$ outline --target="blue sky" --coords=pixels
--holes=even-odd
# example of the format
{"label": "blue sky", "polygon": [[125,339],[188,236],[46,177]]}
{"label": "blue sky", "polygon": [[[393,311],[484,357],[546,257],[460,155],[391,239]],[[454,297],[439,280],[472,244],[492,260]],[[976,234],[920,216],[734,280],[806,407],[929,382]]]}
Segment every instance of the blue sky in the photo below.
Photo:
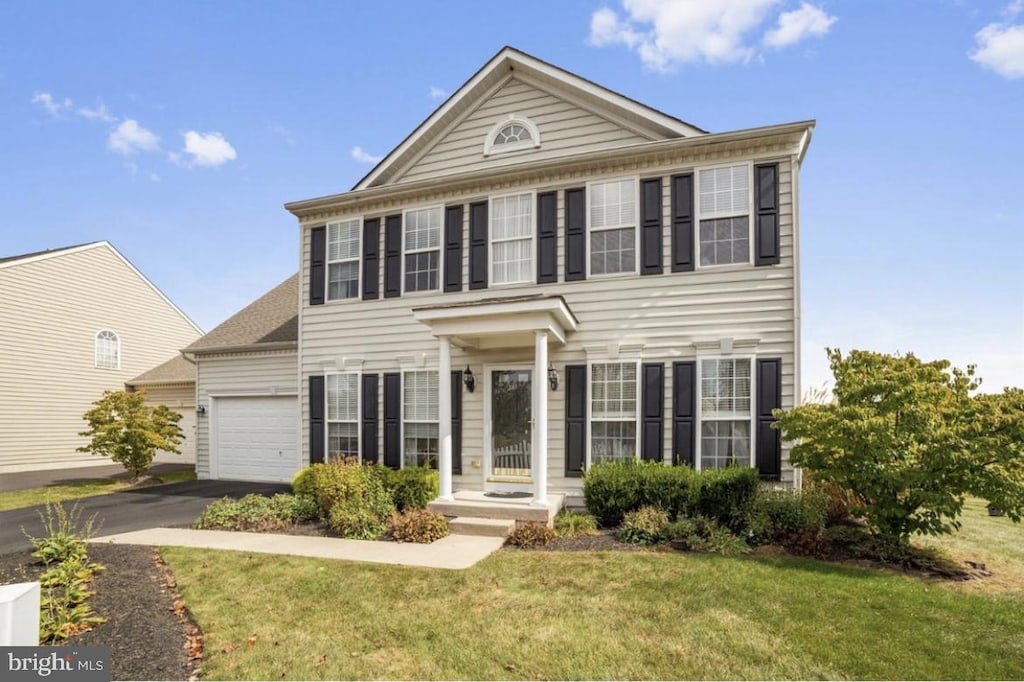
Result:
{"label": "blue sky", "polygon": [[296,223],[282,203],[347,190],[373,166],[368,157],[384,155],[503,45],[507,43],[714,132],[813,118],[819,121],[802,176],[804,387],[827,380],[824,346],[913,352],[978,365],[988,390],[1024,383],[1024,2],[739,0],[658,2],[654,0],[549,1],[508,3],[192,2],[3,3],[0,13],[0,256],[107,238],[205,329],[211,328],[298,268]]}

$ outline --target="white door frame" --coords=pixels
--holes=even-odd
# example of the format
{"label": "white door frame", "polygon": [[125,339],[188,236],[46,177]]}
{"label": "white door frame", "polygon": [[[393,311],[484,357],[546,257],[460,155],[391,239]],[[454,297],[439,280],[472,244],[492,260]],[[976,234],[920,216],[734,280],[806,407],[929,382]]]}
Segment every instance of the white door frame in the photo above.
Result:
{"label": "white door frame", "polygon": [[484,364],[484,403],[483,444],[483,487],[486,492],[533,492],[534,484],[533,476],[523,478],[519,481],[512,480],[504,481],[491,481],[493,464],[492,453],[492,377],[494,371],[513,370],[525,370],[530,373],[531,417],[530,441],[531,445],[531,470],[534,463],[534,455],[532,446],[534,431],[532,418],[536,411],[536,396],[534,370],[534,363],[529,362]]}

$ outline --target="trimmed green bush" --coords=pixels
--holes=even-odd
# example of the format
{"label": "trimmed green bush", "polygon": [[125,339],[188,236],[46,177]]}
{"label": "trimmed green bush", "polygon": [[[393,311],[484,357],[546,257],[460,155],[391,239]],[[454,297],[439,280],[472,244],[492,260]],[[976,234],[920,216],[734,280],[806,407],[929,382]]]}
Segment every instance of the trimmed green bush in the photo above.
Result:
{"label": "trimmed green bush", "polygon": [[717,470],[706,470],[699,473],[692,513],[714,519],[736,533],[744,532],[749,511],[758,491],[760,480],[756,469],[744,467],[728,467]]}
{"label": "trimmed green bush", "polygon": [[371,509],[377,509],[381,503],[381,498],[386,497],[388,505],[393,506],[391,496],[384,481],[384,476],[379,472],[377,467],[364,466],[354,462],[334,462],[326,464],[317,464],[310,467],[312,471],[314,496],[320,506],[322,516],[329,519],[330,511],[334,505],[342,501],[365,500]]}
{"label": "trimmed green bush", "polygon": [[669,524],[669,515],[665,510],[652,506],[646,506],[626,513],[623,521],[615,536],[622,542],[644,545],[654,545],[665,541],[665,531]]}
{"label": "trimmed green bush", "polygon": [[756,497],[751,507],[748,517],[748,525],[750,542],[756,545],[777,544],[787,547],[802,548],[814,537],[818,535],[824,530],[826,521],[826,501],[816,493],[784,490],[762,490]]}
{"label": "trimmed green bush", "polygon": [[249,494],[237,500],[227,497],[215,501],[206,508],[194,524],[195,529],[216,529],[264,532],[278,530],[297,523],[303,523],[314,520],[318,516],[319,507],[313,498],[302,495],[278,494],[271,497],[255,494]]}
{"label": "trimmed green bush", "polygon": [[315,499],[315,475],[316,477],[315,467],[325,466],[321,464],[316,464],[306,467],[300,470],[294,475],[291,483],[292,491],[295,495],[303,495],[311,497]]}
{"label": "trimmed green bush", "polygon": [[396,506],[400,512],[412,509],[425,509],[427,504],[437,498],[439,493],[439,472],[427,467],[407,467],[399,470],[384,469],[389,472],[385,478],[385,486],[390,492]]}
{"label": "trimmed green bush", "polygon": [[351,539],[375,540],[386,532],[388,515],[383,515],[363,504],[361,500],[353,498],[341,501],[333,505],[328,517],[328,524],[332,531],[341,537]]}
{"label": "trimmed green bush", "polygon": [[557,537],[568,537],[591,536],[597,534],[597,523],[596,519],[593,515],[579,512],[571,511],[564,509],[555,516],[554,523],[554,529]]}
{"label": "trimmed green bush", "polygon": [[447,536],[450,532],[448,519],[443,515],[423,509],[411,508],[403,512],[392,516],[388,522],[388,532],[396,542],[430,543]]}

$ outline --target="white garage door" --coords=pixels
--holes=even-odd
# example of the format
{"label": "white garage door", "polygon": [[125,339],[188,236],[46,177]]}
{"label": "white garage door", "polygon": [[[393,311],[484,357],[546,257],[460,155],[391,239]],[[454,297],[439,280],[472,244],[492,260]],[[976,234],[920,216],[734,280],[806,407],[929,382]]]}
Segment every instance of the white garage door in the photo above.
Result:
{"label": "white garage door", "polygon": [[272,482],[289,482],[298,468],[297,440],[298,434],[297,398],[291,396],[257,397],[219,398],[215,400],[213,434],[212,467],[215,477],[221,479]]}

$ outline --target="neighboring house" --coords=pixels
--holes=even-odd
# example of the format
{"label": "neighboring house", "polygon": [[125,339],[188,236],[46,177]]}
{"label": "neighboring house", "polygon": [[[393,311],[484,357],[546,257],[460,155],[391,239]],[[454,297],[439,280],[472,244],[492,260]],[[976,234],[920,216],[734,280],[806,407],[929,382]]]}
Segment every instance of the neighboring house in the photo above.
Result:
{"label": "neighboring house", "polygon": [[[802,122],[713,134],[511,48],[503,48],[348,193],[287,204],[298,220],[302,247],[297,291],[297,336],[271,348],[205,349],[199,359],[199,401],[209,407],[209,436],[199,420],[199,476],[283,481],[304,464],[345,456],[396,467],[424,465],[440,468],[442,499],[456,490],[528,494],[536,506],[580,494],[582,473],[596,462],[636,458],[709,470],[733,463],[757,467],[765,479],[793,482],[799,478],[771,425],[771,409],[792,407],[799,397],[800,317],[798,242],[798,176],[814,123]],[[259,465],[241,466],[243,438],[267,445]]]}
{"label": "neighboring house", "polygon": [[105,390],[123,390],[125,382],[172,356],[201,335],[201,330],[107,241],[99,242],[0,259],[0,468],[0,472],[102,464],[101,457],[76,451],[86,440],[77,435],[87,428],[82,416]]}
{"label": "neighboring house", "polygon": [[163,404],[183,416],[178,423],[184,438],[178,447],[179,453],[158,451],[153,461],[160,462],[195,463],[196,459],[196,369],[193,361],[179,353],[170,359],[127,382],[125,388],[130,391],[146,391],[146,403],[154,405]]}

